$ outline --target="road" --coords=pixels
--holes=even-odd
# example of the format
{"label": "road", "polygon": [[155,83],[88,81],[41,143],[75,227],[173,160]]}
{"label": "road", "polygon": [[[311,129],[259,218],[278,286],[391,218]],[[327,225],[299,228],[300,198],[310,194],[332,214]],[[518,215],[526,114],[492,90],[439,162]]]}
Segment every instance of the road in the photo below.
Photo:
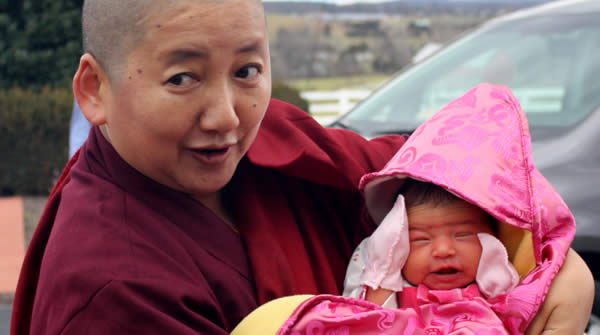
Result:
{"label": "road", "polygon": [[0,335],[9,335],[10,322],[12,307],[12,305],[0,305]]}

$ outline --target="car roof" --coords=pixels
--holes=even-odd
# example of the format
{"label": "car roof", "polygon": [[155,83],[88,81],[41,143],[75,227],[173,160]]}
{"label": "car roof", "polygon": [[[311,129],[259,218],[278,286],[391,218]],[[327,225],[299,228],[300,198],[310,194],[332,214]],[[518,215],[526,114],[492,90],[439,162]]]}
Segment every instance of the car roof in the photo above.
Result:
{"label": "car roof", "polygon": [[508,21],[518,20],[536,16],[570,15],[596,13],[600,14],[600,1],[596,0],[558,0],[552,2],[507,14],[491,20],[483,26],[494,26],[497,24],[504,23]]}

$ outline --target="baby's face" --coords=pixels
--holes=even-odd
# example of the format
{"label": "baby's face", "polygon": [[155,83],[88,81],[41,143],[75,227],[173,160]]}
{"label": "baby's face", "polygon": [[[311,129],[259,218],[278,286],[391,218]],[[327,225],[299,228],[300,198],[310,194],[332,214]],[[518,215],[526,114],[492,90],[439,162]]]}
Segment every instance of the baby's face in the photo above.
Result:
{"label": "baby's face", "polygon": [[413,207],[407,209],[409,225],[410,253],[403,271],[404,278],[414,285],[423,284],[431,289],[442,290],[463,287],[474,281],[476,276],[482,249],[476,233],[484,232],[493,234],[488,217],[485,212],[478,207],[463,201],[458,201],[434,207],[426,204]]}
{"label": "baby's face", "polygon": [[201,199],[213,195],[229,182],[239,162],[253,142],[268,105],[271,87],[269,52],[264,13],[259,1],[237,0],[220,1],[177,1],[153,11],[143,18],[147,30],[143,40],[129,53],[122,77],[112,92],[105,133],[122,158],[135,168],[153,180]]}

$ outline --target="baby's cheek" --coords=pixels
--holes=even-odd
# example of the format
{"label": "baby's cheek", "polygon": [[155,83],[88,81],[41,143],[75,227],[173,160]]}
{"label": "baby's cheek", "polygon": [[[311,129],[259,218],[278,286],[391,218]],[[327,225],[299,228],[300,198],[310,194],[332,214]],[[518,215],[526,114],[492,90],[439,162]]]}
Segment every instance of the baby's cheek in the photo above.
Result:
{"label": "baby's cheek", "polygon": [[467,258],[466,263],[471,265],[472,272],[476,273],[480,260],[482,252],[482,248],[478,241],[477,243],[473,243],[470,247],[465,250],[464,254],[465,254]]}
{"label": "baby's cheek", "polygon": [[405,265],[402,271],[403,277],[412,284],[415,285],[421,283],[428,272],[430,261],[429,256],[425,248],[422,247],[417,250],[412,250],[408,257]]}

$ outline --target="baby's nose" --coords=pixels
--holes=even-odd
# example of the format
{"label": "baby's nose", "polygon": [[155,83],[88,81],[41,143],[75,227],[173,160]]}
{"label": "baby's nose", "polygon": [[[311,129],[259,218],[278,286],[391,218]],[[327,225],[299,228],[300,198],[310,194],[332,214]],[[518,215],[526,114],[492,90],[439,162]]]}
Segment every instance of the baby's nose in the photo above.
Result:
{"label": "baby's nose", "polygon": [[432,256],[441,258],[455,256],[455,244],[453,239],[448,237],[438,237],[433,241],[432,252]]}

